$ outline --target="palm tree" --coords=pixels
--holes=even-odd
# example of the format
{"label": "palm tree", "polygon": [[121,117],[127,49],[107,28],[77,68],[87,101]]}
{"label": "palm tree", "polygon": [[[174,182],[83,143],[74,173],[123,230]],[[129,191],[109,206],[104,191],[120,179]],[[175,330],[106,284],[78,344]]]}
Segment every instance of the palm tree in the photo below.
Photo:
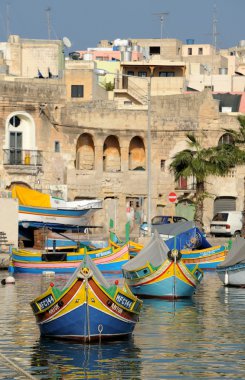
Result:
{"label": "palm tree", "polygon": [[220,146],[207,148],[203,148],[193,133],[189,133],[186,135],[189,148],[179,152],[173,157],[173,161],[170,165],[170,170],[174,175],[176,182],[182,177],[186,178],[190,177],[195,178],[196,184],[196,202],[195,215],[194,217],[198,225],[201,227],[203,226],[203,205],[204,199],[207,195],[205,191],[205,185],[206,179],[209,175],[226,176],[231,168],[235,166],[236,164],[244,162],[245,156],[243,152],[233,144],[234,145],[225,144]]}

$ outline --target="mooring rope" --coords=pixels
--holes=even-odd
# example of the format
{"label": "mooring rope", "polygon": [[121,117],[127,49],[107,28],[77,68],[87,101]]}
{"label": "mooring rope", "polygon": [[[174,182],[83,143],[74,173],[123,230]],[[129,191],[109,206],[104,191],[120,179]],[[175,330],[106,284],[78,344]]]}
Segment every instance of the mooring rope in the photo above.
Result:
{"label": "mooring rope", "polygon": [[0,358],[2,358],[5,362],[5,363],[8,367],[13,368],[18,372],[26,376],[26,378],[33,380],[36,380],[36,378],[31,375],[16,364],[11,360],[9,359],[4,355],[0,352]]}

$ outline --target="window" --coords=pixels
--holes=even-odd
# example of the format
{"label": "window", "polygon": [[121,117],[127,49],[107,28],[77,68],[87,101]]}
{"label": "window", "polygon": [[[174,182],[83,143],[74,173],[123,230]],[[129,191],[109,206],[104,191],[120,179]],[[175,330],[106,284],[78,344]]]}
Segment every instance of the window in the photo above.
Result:
{"label": "window", "polygon": [[160,53],[160,46],[150,46],[149,51],[151,56],[152,55],[159,55]]}
{"label": "window", "polygon": [[59,141],[55,141],[55,152],[58,152],[56,153],[60,152],[60,142]]}
{"label": "window", "polygon": [[183,189],[181,190],[187,189],[187,178],[186,178],[182,176],[181,176],[178,181],[178,187],[176,188],[181,189]]}
{"label": "window", "polygon": [[140,71],[139,73],[138,71],[138,76],[141,77],[147,77],[147,73],[142,71]]}
{"label": "window", "polygon": [[14,116],[10,118],[9,122],[13,127],[17,127],[19,126],[21,121],[19,117],[18,116]]}
{"label": "window", "polygon": [[84,86],[82,85],[71,85],[71,97],[74,98],[80,98],[84,96]]}
{"label": "window", "polygon": [[192,55],[192,48],[188,48],[188,55]]}
{"label": "window", "polygon": [[173,72],[168,72],[160,71],[159,73],[159,77],[174,77],[175,75],[175,73]]}
{"label": "window", "polygon": [[198,55],[203,55],[203,48],[198,48]]}
{"label": "window", "polygon": [[165,171],[165,160],[161,160],[160,163],[161,171]]}
{"label": "window", "polygon": [[134,76],[134,71],[127,71],[127,75],[132,76]]}
{"label": "window", "polygon": [[10,144],[9,148],[10,154],[10,165],[21,165],[22,161],[22,133],[20,132],[10,132]]}

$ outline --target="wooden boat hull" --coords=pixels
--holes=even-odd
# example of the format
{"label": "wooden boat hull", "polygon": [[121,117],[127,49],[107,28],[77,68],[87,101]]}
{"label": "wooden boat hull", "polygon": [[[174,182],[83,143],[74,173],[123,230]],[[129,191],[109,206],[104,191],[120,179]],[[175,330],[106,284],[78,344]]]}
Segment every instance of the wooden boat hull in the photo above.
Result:
{"label": "wooden boat hull", "polygon": [[84,342],[89,342],[95,340],[113,339],[122,337],[126,337],[131,335],[138,320],[140,310],[143,302],[139,300],[129,291],[119,288],[114,285],[109,289],[102,287],[87,268],[83,268],[78,274],[78,278],[63,293],[56,295],[54,289],[50,286],[47,292],[35,299],[31,304],[40,332],[41,336],[69,340],[74,340]]}
{"label": "wooden boat hull", "polygon": [[244,287],[245,287],[245,265],[244,263],[240,263],[229,267],[219,268],[216,269],[218,276],[225,286]]}
{"label": "wooden boat hull", "polygon": [[225,246],[214,246],[212,247],[200,250],[183,250],[181,251],[182,257],[183,262],[187,265],[192,264],[196,264],[203,270],[215,270],[217,266],[218,265],[225,260],[226,256],[227,256],[228,250]]}
{"label": "wooden boat hull", "polygon": [[148,275],[143,276],[147,269],[143,268],[136,272],[132,272],[132,276],[130,279],[130,274],[123,272],[124,276],[129,287],[134,294],[138,296],[147,298],[152,297],[168,299],[188,298],[192,296],[197,286],[200,282],[203,276],[202,271],[196,266],[192,267],[190,271],[182,261],[177,262],[166,260],[159,268]]}
{"label": "wooden boat hull", "polygon": [[[42,253],[41,251],[35,252],[24,250],[17,250],[13,249],[11,260],[11,264],[9,268],[10,271],[16,273],[26,273],[39,274],[45,271],[52,271],[56,273],[72,273],[81,263],[84,257],[84,250],[80,253],[75,253],[71,252],[65,253]],[[123,266],[130,258],[127,244],[119,249],[115,250],[111,248],[108,250],[98,250],[87,253],[102,272],[107,273],[121,273],[122,264]],[[65,261],[57,261],[56,257],[63,257]],[[52,261],[48,261],[50,256]]]}
{"label": "wooden boat hull", "polygon": [[49,224],[55,225],[80,226],[85,226],[89,224],[89,219],[94,213],[97,209],[66,209],[42,207],[19,205],[19,223],[26,224],[33,222],[42,223],[48,226]]}

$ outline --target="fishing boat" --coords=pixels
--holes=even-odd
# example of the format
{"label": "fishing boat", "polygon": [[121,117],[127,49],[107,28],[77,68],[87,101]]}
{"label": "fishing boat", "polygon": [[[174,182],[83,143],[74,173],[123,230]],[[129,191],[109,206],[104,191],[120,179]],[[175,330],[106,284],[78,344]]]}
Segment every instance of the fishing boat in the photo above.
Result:
{"label": "fishing boat", "polygon": [[74,272],[84,258],[85,254],[90,257],[102,272],[107,273],[121,273],[122,265],[126,263],[130,258],[129,252],[127,243],[124,246],[117,249],[110,247],[104,248],[102,249],[89,251],[85,248],[72,252],[50,252],[39,250],[13,249],[9,269],[10,273],[26,273],[39,274],[47,271],[51,271],[57,273],[69,273]]}
{"label": "fishing boat", "polygon": [[219,245],[215,246],[212,246],[208,248],[203,249],[187,250],[181,250],[182,258],[183,262],[187,265],[192,264],[196,264],[203,270],[215,270],[217,266],[218,265],[225,260],[226,257],[228,252],[228,246],[226,245]]}
{"label": "fishing boat", "polygon": [[18,199],[19,205],[18,219],[20,225],[27,228],[31,226],[36,227],[44,225],[53,227],[62,225],[63,226],[87,226],[89,223],[90,217],[94,214],[96,210],[101,209],[103,203],[99,200],[87,200],[67,202],[61,199],[54,198],[49,195],[17,185],[12,188],[12,197]]}
{"label": "fishing boat", "polygon": [[232,246],[229,251],[225,260],[217,266],[216,270],[219,277],[225,286],[245,287],[245,238],[238,237],[232,242]]}
{"label": "fishing boat", "polygon": [[[194,222],[190,221],[183,221],[175,223],[152,226],[152,235],[156,230],[161,238],[165,242],[169,249],[176,249],[180,251],[184,249],[188,250],[197,249],[203,249],[211,247],[209,243],[206,239],[205,234],[200,231],[196,226]],[[129,241],[130,252],[132,256],[134,256],[143,249],[143,245],[136,243],[132,241]],[[117,237],[115,233],[110,240],[110,244],[116,247],[121,245],[124,243],[119,239]]]}
{"label": "fishing boat", "polygon": [[[202,270],[214,270],[226,257],[228,250],[228,245],[222,245],[212,246],[206,238],[205,234],[198,229],[193,222],[177,222],[177,223],[154,226],[152,231],[156,230],[160,233],[160,237],[164,240],[169,249],[176,248],[181,251],[183,262],[187,265],[197,264]],[[130,258],[134,257],[143,249],[143,245],[129,240],[128,242],[129,246]],[[115,247],[119,247],[123,242],[119,239],[115,233],[112,233],[110,239],[110,244]]]}
{"label": "fishing boat", "polygon": [[96,234],[90,235],[86,233],[66,232],[47,231],[44,241],[43,248],[50,251],[55,247],[56,250],[66,250],[77,249],[78,246],[83,247],[87,247],[89,250],[94,249],[106,248],[108,245],[108,239],[101,239],[101,235],[94,235]]}
{"label": "fishing boat", "polygon": [[121,287],[116,284],[109,284],[92,260],[86,256],[83,261],[71,277],[63,289],[56,288],[52,282],[47,291],[42,294],[32,301],[31,305],[41,336],[59,339],[72,340],[87,342],[129,337],[132,333],[139,318],[140,311],[142,306],[142,301],[132,294],[126,284]]}
{"label": "fishing boat", "polygon": [[201,281],[203,277],[203,271],[195,264],[186,266],[181,257],[181,253],[176,249],[169,250],[169,248],[156,231],[155,231],[148,245],[135,257],[122,266],[123,275],[129,287],[134,294],[140,297],[155,297],[167,299],[174,299],[191,297]]}
{"label": "fishing boat", "polygon": [[[131,240],[126,240],[127,245],[128,244],[130,256],[132,258],[136,256],[138,252],[142,251],[143,245],[135,242]],[[110,235],[109,244],[115,248],[119,248],[119,247],[124,245],[126,241],[122,241],[114,232],[112,234],[110,231]]]}

